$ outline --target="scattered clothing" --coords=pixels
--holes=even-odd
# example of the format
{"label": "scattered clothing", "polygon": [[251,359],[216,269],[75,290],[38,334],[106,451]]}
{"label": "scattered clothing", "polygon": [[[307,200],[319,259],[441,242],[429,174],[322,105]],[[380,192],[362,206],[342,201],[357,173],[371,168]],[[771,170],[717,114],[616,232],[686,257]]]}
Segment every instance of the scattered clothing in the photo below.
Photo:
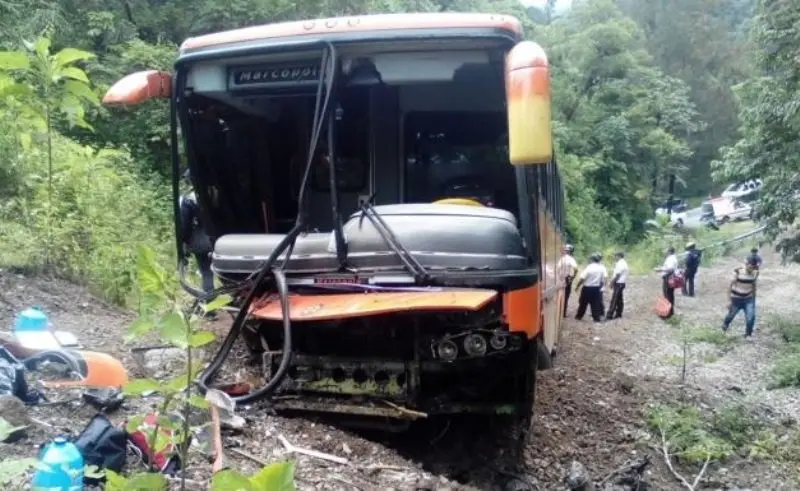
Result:
{"label": "scattered clothing", "polygon": [[611,298],[606,315],[607,319],[621,318],[623,313],[624,305],[624,293],[629,273],[629,268],[625,258],[620,258],[616,263],[612,275],[613,288]]}

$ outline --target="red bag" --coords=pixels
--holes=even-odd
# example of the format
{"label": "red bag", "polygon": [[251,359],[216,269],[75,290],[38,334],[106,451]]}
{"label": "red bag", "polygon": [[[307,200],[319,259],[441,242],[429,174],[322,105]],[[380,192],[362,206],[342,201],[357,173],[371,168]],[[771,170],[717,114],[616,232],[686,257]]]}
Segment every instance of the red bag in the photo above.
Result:
{"label": "red bag", "polygon": [[[142,454],[143,459],[146,463],[150,464],[150,457],[152,454],[153,466],[164,474],[173,474],[180,469],[180,461],[177,446],[171,442],[165,449],[155,452],[149,445],[150,436],[156,425],[157,420],[155,413],[150,413],[145,417],[143,422],[136,431],[131,432],[128,437],[131,442]],[[164,427],[160,427],[159,432],[169,439],[173,436],[174,432]],[[176,417],[171,417],[174,422]]]}
{"label": "red bag", "polygon": [[685,279],[682,272],[678,272],[670,276],[667,281],[670,288],[677,289],[682,288],[685,284]]}

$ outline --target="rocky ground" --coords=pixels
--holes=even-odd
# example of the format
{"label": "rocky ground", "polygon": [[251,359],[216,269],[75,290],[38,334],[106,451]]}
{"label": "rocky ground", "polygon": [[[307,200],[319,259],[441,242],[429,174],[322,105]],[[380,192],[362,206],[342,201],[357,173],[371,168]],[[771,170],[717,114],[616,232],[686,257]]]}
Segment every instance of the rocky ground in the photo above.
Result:
{"label": "rocky ground", "polygon": [[[625,319],[599,325],[569,320],[562,335],[556,368],[539,374],[534,436],[521,467],[509,465],[509,446],[498,440],[499,429],[492,421],[437,420],[400,436],[348,431],[326,422],[287,418],[256,410],[242,413],[248,421],[242,433],[227,436],[228,455],[234,466],[252,473],[263,463],[288,458],[278,436],[284,436],[291,444],[348,459],[347,465],[299,455],[296,473],[298,489],[372,490],[377,489],[502,489],[514,482],[518,489],[565,490],[565,477],[577,461],[597,483],[612,482],[612,473],[630,463],[651,462],[640,477],[652,489],[684,489],[665,465],[659,441],[646,427],[645,414],[653,404],[686,400],[710,410],[735,402],[749,405],[755,413],[784,422],[787,433],[800,407],[799,389],[767,390],[772,362],[781,342],[772,325],[773,316],[798,317],[800,305],[794,302],[800,288],[800,266],[780,266],[777,256],[767,254],[760,282],[758,331],[754,339],[719,343],[681,341],[681,329],[687,326],[719,326],[725,304],[725,288],[735,259],[724,259],[700,272],[697,298],[677,298],[681,327],[667,325],[653,316],[652,309],[660,285],[657,276],[634,277],[628,286]],[[84,345],[120,357],[133,373],[170,370],[156,354],[138,362],[120,339],[132,316],[103,304],[72,285],[3,271],[0,275],[0,324],[11,326],[15,312],[32,305],[42,305],[58,328],[75,333]],[[39,445],[58,434],[76,434],[89,420],[94,411],[80,401],[78,393],[49,391],[52,404],[28,408],[32,421],[26,438],[14,444],[0,444],[0,458],[35,456]],[[790,468],[774,459],[737,458],[709,466],[700,485],[712,489],[798,489]],[[203,489],[211,470],[207,459],[195,454],[190,463],[191,489]],[[118,421],[150,409],[156,400],[131,400],[112,416]],[[677,469],[692,481],[700,466],[686,465]],[[730,336],[737,337],[744,331],[739,318]]]}

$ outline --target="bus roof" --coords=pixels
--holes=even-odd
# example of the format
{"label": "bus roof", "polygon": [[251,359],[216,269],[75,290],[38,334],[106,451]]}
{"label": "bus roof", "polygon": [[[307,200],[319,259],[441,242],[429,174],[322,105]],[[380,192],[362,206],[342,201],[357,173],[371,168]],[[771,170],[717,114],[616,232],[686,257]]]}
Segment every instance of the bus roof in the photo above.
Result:
{"label": "bus roof", "polygon": [[467,30],[471,29],[495,31],[500,34],[518,39],[522,39],[522,26],[519,20],[512,16],[493,14],[467,13],[404,13],[395,14],[367,15],[275,23],[208,34],[186,39],[180,47],[181,54],[194,51],[240,43],[312,36],[362,34],[395,33],[400,30],[412,33],[416,31],[430,36],[434,32],[450,29]]}

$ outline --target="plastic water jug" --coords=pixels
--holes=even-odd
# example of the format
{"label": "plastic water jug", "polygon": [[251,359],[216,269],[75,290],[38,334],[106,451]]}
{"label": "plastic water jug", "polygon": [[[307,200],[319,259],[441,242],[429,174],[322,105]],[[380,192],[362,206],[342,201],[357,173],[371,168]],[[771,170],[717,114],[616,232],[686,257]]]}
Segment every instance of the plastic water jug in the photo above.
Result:
{"label": "plastic water jug", "polygon": [[32,479],[32,490],[37,491],[79,491],[83,490],[84,470],[84,460],[78,448],[64,438],[58,437],[43,450]]}
{"label": "plastic water jug", "polygon": [[28,348],[35,349],[55,350],[61,348],[60,344],[50,329],[50,323],[48,317],[41,309],[35,307],[24,310],[17,316],[14,327],[14,336],[21,345]]}

